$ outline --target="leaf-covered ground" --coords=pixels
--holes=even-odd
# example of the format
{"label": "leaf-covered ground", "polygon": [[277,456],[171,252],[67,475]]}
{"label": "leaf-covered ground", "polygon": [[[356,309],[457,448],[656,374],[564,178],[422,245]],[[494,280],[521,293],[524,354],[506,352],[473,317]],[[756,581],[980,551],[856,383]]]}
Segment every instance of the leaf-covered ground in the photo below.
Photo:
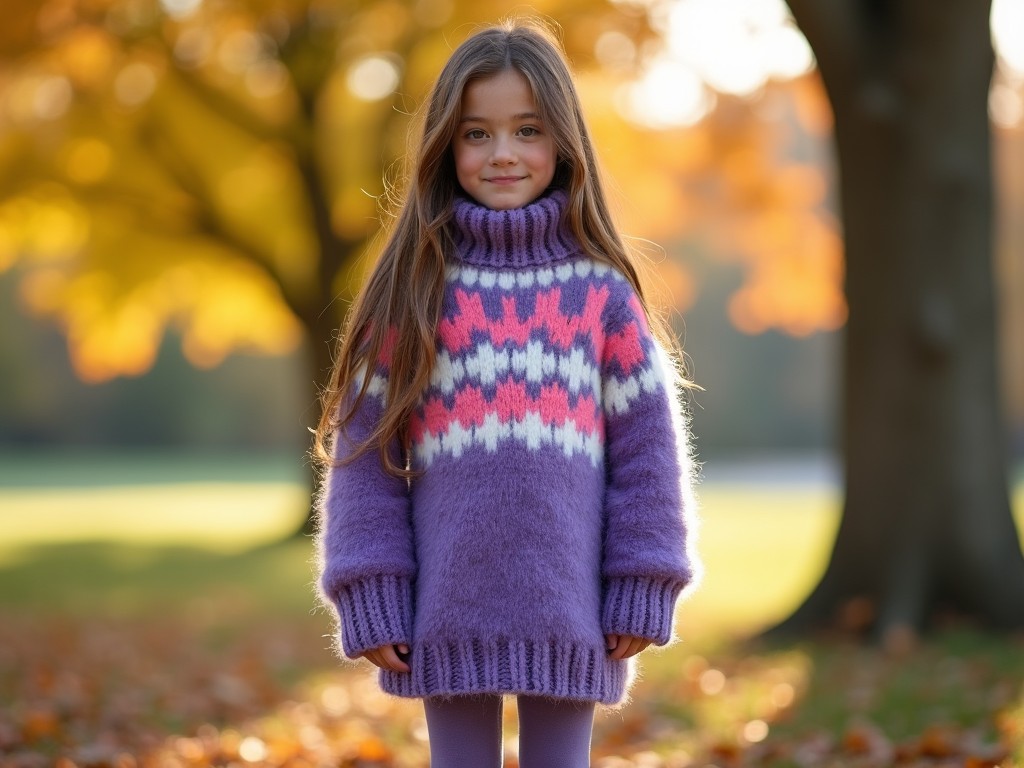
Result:
{"label": "leaf-covered ground", "polygon": [[[329,617],[310,609],[308,551],[302,546],[272,548],[235,557],[96,546],[50,548],[0,568],[0,767],[188,768],[194,766],[427,766],[426,730],[419,704],[390,698],[378,692],[369,666],[339,665],[329,652]],[[594,764],[602,768],[676,766],[859,766],[1024,767],[1024,640],[950,628],[934,639],[890,653],[847,644],[818,642],[789,646],[758,644],[692,631],[687,642],[644,656],[642,673],[629,706],[599,714],[595,731]],[[507,766],[516,766],[514,706],[507,706]]]}

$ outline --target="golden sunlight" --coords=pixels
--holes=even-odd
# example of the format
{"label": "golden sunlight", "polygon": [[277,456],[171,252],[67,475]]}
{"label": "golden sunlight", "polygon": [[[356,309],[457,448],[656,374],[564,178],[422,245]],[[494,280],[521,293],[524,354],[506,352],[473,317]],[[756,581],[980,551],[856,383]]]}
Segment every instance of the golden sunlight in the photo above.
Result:
{"label": "golden sunlight", "polygon": [[989,110],[992,121],[996,126],[1009,129],[1022,125],[1024,121],[1024,0],[994,0],[991,15],[991,31],[999,62],[989,97]]}
{"label": "golden sunlight", "polygon": [[619,102],[630,120],[652,127],[684,126],[696,123],[714,108],[716,93],[748,97],[755,94],[771,79],[791,80],[811,70],[815,60],[805,39],[796,26],[783,0],[670,0],[651,7],[652,24],[664,37],[665,47],[647,63],[645,75],[636,83],[626,86],[626,96]]}
{"label": "golden sunlight", "polygon": [[[816,63],[810,47],[782,0],[654,0],[648,4],[653,26],[662,34],[665,44],[645,60],[642,78],[623,87],[617,106],[630,121],[653,128],[667,128],[694,125],[714,109],[716,93],[754,98],[770,80],[792,80],[812,70]],[[1024,0],[993,0],[991,16],[992,37],[999,63],[999,77],[993,87],[993,118],[1001,125],[1014,125],[1024,119]],[[602,61],[609,57],[598,52]]]}
{"label": "golden sunlight", "polygon": [[1011,77],[1020,85],[1024,82],[1024,0],[993,0],[991,15],[991,28],[994,46],[1002,64],[1009,72]]}
{"label": "golden sunlight", "polygon": [[7,562],[25,547],[88,540],[109,540],[136,544],[185,545],[226,552],[241,551],[253,546],[279,540],[296,526],[295,514],[308,500],[308,492],[301,483],[277,482],[185,482],[150,485],[127,485],[98,487],[0,488],[0,505],[10,516],[0,548],[0,563]]}

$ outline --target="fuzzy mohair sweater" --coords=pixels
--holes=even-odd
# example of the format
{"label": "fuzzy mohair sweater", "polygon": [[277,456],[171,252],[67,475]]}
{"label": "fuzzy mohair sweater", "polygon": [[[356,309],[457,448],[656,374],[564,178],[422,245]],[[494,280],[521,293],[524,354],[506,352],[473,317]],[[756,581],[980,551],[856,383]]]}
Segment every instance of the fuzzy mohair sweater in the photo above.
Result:
{"label": "fuzzy mohair sweater", "polygon": [[[686,536],[693,503],[685,432],[668,367],[651,334],[641,306],[629,283],[616,270],[585,255],[562,218],[567,196],[558,190],[519,210],[494,211],[460,198],[455,204],[453,230],[458,253],[449,265],[434,370],[411,424],[411,463],[421,474],[410,483],[384,473],[375,449],[329,471],[320,498],[321,596],[338,610],[343,653],[351,658],[380,645],[408,643],[410,673],[380,672],[380,684],[387,693],[409,697],[483,693],[530,694],[617,704],[627,691],[630,664],[609,659],[604,634],[635,635],[664,645],[671,639],[675,600],[695,574]],[[381,415],[388,368],[387,352],[378,360],[359,412],[334,445],[339,458],[367,435]]]}

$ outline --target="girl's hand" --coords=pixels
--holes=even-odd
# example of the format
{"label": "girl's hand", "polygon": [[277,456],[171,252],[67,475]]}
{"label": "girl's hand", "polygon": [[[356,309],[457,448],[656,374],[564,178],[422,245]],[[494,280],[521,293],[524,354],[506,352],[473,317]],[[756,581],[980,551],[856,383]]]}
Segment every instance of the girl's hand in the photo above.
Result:
{"label": "girl's hand", "polygon": [[607,647],[609,651],[609,658],[613,660],[623,660],[631,657],[641,652],[651,645],[652,640],[648,639],[624,635],[608,634],[606,638]]}
{"label": "girl's hand", "polygon": [[387,645],[365,651],[362,656],[381,669],[397,672],[409,672],[411,668],[398,655],[404,655],[409,653],[409,647],[403,643],[396,645]]}

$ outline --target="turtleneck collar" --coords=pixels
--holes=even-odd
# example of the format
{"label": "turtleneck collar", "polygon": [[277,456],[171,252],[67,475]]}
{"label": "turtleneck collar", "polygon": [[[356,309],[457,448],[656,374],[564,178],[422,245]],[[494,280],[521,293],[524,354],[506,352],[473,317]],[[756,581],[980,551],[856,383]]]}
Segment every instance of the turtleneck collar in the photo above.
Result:
{"label": "turtleneck collar", "polygon": [[522,208],[506,210],[492,210],[466,198],[457,198],[454,204],[453,233],[458,257],[463,263],[490,268],[517,268],[538,267],[554,263],[580,253],[581,249],[569,226],[561,220],[568,198],[563,190],[554,190]]}

